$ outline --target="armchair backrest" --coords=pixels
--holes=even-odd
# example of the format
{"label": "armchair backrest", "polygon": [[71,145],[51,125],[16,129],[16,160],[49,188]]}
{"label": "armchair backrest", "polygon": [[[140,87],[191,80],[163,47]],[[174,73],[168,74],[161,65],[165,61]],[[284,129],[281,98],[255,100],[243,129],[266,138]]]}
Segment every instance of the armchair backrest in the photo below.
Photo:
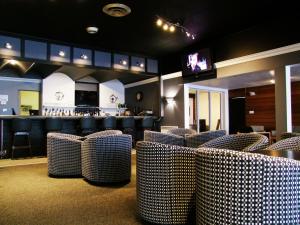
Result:
{"label": "armchair backrest", "polygon": [[162,144],[166,144],[182,146],[184,145],[184,138],[181,136],[173,134],[157,132],[155,131],[147,131],[147,129],[144,133],[144,141],[162,143]]}
{"label": "armchair backrest", "polygon": [[200,147],[214,148],[223,149],[227,149],[247,152],[248,151],[253,151],[257,150],[264,149],[268,146],[269,142],[268,138],[265,136],[260,134],[254,133],[243,133],[239,134],[227,135],[217,138],[216,138],[201,145]]}

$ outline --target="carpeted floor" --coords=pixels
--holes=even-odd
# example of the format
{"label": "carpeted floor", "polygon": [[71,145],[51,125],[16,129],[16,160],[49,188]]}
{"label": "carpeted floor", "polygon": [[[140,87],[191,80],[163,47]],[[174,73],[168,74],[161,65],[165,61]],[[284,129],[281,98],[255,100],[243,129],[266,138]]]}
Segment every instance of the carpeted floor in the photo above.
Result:
{"label": "carpeted floor", "polygon": [[135,184],[136,172],[135,157],[133,157],[132,164],[132,177],[131,182],[125,185],[114,187],[108,186],[104,187],[94,186],[80,178],[75,178],[69,179],[63,178],[51,178],[47,176],[47,163],[42,164],[4,167],[0,168],[0,225],[79,225],[83,224],[92,225],[127,225],[143,224],[138,218],[136,212],[136,191]]}

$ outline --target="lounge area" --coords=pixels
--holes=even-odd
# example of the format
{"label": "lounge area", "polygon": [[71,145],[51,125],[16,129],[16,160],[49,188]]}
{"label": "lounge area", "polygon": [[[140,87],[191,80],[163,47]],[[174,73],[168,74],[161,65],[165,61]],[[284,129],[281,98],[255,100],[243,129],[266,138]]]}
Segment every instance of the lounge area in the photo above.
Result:
{"label": "lounge area", "polygon": [[280,2],[261,1],[219,2],[209,0],[182,2],[173,0],[149,1],[108,1],[86,0],[67,1],[49,0],[0,0],[0,97],[0,225],[127,225],[201,225],[300,224],[300,33],[297,27],[300,19],[296,1]]}

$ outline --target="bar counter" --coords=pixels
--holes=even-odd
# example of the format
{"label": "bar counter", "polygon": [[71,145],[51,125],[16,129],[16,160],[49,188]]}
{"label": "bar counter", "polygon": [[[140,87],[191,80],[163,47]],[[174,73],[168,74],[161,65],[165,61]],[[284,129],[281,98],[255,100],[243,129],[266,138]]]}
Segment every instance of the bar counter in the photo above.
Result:
{"label": "bar counter", "polygon": [[[0,150],[2,154],[5,150],[7,153],[5,157],[10,159],[13,134],[11,127],[12,127],[12,120],[15,118],[28,118],[32,120],[32,128],[30,133],[30,137],[32,148],[32,156],[42,156],[46,155],[46,137],[47,133],[45,127],[45,118],[61,118],[63,121],[63,127],[61,131],[63,133],[73,134],[80,135],[80,119],[85,116],[29,116],[7,115],[0,115],[0,131],[1,139],[0,137],[1,144],[1,148]],[[97,131],[103,130],[102,121],[106,116],[94,116],[96,123]],[[120,124],[121,119],[127,116],[116,116],[117,120],[117,129],[121,129]],[[136,121],[136,128],[141,120],[145,117],[143,116],[133,116]],[[157,117],[153,116],[154,120]],[[23,150],[19,150],[20,152]]]}

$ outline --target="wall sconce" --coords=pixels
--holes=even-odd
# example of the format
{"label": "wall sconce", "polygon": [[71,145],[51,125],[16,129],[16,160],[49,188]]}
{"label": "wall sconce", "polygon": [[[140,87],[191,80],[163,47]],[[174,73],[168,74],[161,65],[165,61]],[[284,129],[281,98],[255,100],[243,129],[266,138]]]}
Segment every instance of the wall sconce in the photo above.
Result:
{"label": "wall sconce", "polygon": [[12,47],[11,43],[7,42],[5,44],[5,48],[8,49],[12,49]]}
{"label": "wall sconce", "polygon": [[175,102],[174,97],[166,97],[166,102],[169,104],[174,104]]}
{"label": "wall sconce", "polygon": [[257,94],[253,91],[250,91],[249,94],[251,96],[255,96]]}

